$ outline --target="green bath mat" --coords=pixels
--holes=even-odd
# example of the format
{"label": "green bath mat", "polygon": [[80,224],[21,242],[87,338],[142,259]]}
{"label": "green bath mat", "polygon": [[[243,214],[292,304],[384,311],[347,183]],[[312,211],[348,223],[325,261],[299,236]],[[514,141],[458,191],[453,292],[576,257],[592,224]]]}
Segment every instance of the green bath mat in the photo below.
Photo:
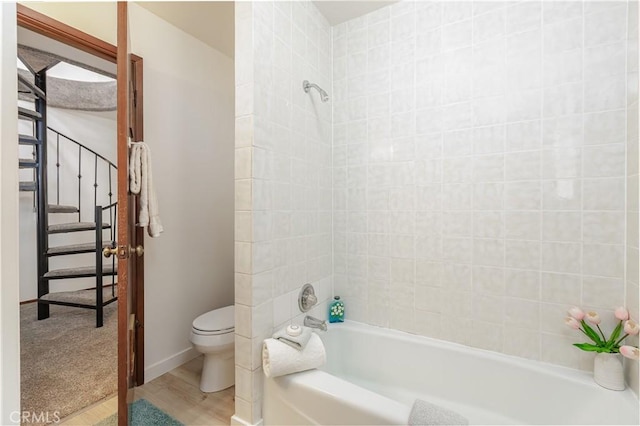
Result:
{"label": "green bath mat", "polygon": [[[154,426],[158,425],[169,426],[185,426],[167,414],[154,405],[144,399],[140,399],[131,404],[131,415],[130,424],[133,426]],[[117,426],[117,413],[116,413],[101,421],[94,426]]]}

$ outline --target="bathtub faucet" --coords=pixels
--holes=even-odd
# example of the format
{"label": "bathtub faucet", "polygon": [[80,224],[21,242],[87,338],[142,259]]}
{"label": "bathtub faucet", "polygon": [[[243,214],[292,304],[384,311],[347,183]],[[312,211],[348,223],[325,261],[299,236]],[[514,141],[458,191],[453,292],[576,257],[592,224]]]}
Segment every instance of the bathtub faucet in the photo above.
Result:
{"label": "bathtub faucet", "polygon": [[310,316],[305,316],[304,321],[304,325],[309,327],[314,328],[320,329],[324,331],[327,331],[327,325],[326,321],[318,319],[314,317]]}

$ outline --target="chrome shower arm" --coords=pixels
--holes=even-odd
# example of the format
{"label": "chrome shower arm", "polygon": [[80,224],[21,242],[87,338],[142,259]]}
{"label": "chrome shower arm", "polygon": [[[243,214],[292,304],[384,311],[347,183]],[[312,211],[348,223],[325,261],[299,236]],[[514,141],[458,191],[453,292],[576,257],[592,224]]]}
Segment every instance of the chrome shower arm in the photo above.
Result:
{"label": "chrome shower arm", "polygon": [[315,83],[311,83],[307,80],[303,80],[303,89],[305,93],[309,93],[310,88],[314,88],[320,93],[322,102],[327,102],[329,99],[329,97],[326,91],[325,91],[316,84]]}

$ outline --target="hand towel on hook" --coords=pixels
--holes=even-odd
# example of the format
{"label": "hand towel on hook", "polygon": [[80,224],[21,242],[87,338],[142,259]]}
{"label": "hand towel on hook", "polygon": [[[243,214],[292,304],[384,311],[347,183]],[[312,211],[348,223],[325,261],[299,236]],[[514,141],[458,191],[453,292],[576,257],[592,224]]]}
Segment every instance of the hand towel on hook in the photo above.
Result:
{"label": "hand towel on hook", "polygon": [[130,142],[129,164],[130,184],[130,191],[134,194],[139,194],[139,205],[140,209],[138,226],[143,227],[147,227],[148,234],[152,237],[157,237],[164,231],[160,220],[158,203],[154,188],[151,161],[151,155],[149,146],[143,142]]}

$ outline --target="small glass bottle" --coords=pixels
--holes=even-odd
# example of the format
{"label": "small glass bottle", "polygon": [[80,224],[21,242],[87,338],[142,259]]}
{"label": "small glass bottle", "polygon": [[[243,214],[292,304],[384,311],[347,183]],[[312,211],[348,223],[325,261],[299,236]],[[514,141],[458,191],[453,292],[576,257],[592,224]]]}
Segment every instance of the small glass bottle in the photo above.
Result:
{"label": "small glass bottle", "polygon": [[345,310],[344,306],[344,302],[340,300],[340,296],[335,296],[333,301],[330,306],[329,311],[329,322],[332,323],[340,322],[344,322],[344,314]]}

